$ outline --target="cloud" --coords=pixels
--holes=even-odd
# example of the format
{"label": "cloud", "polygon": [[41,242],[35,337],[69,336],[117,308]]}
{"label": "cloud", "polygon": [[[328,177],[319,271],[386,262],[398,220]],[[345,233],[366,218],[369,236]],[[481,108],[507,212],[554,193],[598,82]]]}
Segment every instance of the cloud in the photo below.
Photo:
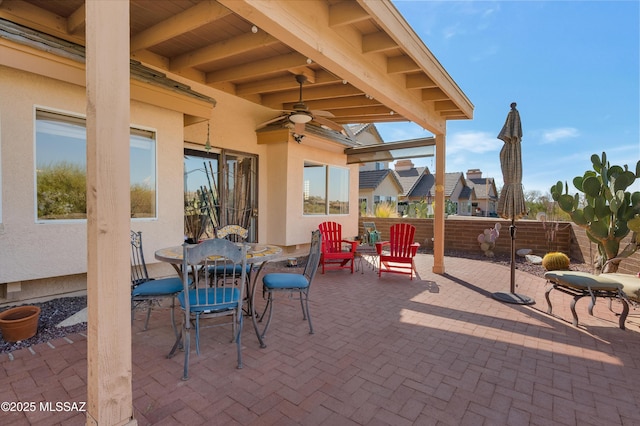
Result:
{"label": "cloud", "polygon": [[496,136],[487,132],[472,131],[449,134],[446,139],[447,155],[458,153],[468,153],[481,154],[489,152],[498,151],[502,148],[503,142],[497,139]]}
{"label": "cloud", "polygon": [[461,32],[459,24],[454,24],[456,25],[452,25],[445,27],[442,31],[442,35],[445,40],[448,39],[452,38],[455,36],[459,35]]}
{"label": "cloud", "polygon": [[579,132],[576,128],[568,127],[563,127],[565,128],[560,128],[544,131],[542,135],[543,143],[551,143],[563,139],[574,138],[579,136]]}

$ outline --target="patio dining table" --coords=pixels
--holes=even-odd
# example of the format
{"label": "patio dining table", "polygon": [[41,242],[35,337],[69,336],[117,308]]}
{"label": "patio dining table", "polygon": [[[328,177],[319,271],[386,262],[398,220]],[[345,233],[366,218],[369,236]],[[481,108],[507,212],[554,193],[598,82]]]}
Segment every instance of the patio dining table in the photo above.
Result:
{"label": "patio dining table", "polygon": [[[257,264],[264,263],[271,260],[281,254],[282,250],[280,246],[252,243],[243,243],[248,246],[247,255],[247,264]],[[183,256],[183,245],[179,245],[160,249],[155,252],[155,258],[160,261],[167,262],[173,265],[176,270],[180,274],[179,266],[182,264]]]}
{"label": "patio dining table", "polygon": [[[247,253],[247,264],[253,265],[259,265],[251,280],[251,282],[247,281],[247,294],[246,298],[247,304],[247,311],[252,317],[256,334],[258,331],[255,321],[255,317],[256,313],[251,305],[252,296],[256,283],[261,272],[268,262],[279,256],[282,252],[282,248],[275,245],[252,243],[240,243],[248,246]],[[183,245],[177,245],[160,249],[155,252],[155,257],[157,260],[170,263],[182,279],[181,267],[183,258]]]}
{"label": "patio dining table", "polygon": [[[247,254],[247,264],[254,265],[260,265],[253,279],[253,283],[250,283],[249,290],[251,291],[260,273],[268,261],[272,260],[282,253],[282,248],[278,246],[253,243],[242,243],[248,245]],[[183,258],[183,245],[177,245],[160,249],[155,252],[155,257],[157,260],[170,263],[174,268],[180,277],[182,277],[181,267]]]}

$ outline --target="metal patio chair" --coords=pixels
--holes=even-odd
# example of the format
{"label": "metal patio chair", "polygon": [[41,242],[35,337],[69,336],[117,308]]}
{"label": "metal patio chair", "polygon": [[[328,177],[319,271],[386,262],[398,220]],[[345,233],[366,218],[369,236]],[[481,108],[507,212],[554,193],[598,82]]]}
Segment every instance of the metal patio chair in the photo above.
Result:
{"label": "metal patio chair", "polygon": [[[208,239],[196,245],[183,244],[182,280],[186,283],[190,270],[198,270],[201,266],[203,271],[211,271],[207,273],[196,273],[191,287],[185,283],[183,291],[177,296],[184,315],[181,332],[169,354],[171,358],[180,346],[183,346],[185,355],[183,380],[187,380],[190,352],[191,330],[195,327],[195,335],[196,353],[200,354],[200,338],[201,320],[209,318],[230,317],[232,321],[223,323],[217,322],[212,326],[232,325],[232,340],[236,343],[238,368],[242,368],[242,353],[241,336],[243,324],[243,318],[242,309],[246,284],[247,246],[243,244],[237,244],[224,239]],[[242,272],[237,278],[234,273],[236,268]],[[230,266],[231,268],[216,268],[222,265]]]}
{"label": "metal patio chair", "polygon": [[147,268],[144,257],[141,232],[130,231],[131,243],[131,321],[133,322],[136,308],[141,304],[145,303],[148,304],[144,330],[147,330],[153,304],[163,299],[171,299],[171,320],[174,332],[177,336],[177,330],[174,311],[176,295],[183,290],[183,286],[180,276],[154,279],[149,277]]}
{"label": "metal patio chair", "polygon": [[[267,273],[262,279],[263,284],[262,291],[263,296],[267,301],[262,314],[258,317],[258,313],[254,312],[252,318],[255,330],[260,343],[261,347],[265,348],[264,338],[271,322],[274,304],[274,295],[277,293],[287,293],[290,298],[297,296],[300,301],[303,316],[303,320],[308,321],[310,334],[314,334],[309,309],[309,291],[313,280],[318,268],[321,252],[321,232],[317,230],[312,232],[312,235],[309,254],[304,270],[302,274],[294,273]],[[255,300],[258,289],[254,287],[251,306],[255,309],[256,305]],[[262,330],[259,329],[258,322],[262,322],[266,314],[267,316],[266,322]]]}

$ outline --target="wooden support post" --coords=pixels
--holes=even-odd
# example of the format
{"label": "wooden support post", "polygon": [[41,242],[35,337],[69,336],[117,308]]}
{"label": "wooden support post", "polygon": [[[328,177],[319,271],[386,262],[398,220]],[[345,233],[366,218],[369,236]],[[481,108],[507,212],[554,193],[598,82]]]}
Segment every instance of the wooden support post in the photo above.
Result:
{"label": "wooden support post", "polygon": [[130,226],[130,158],[129,5],[129,0],[86,0],[87,159],[87,247],[88,259],[87,270],[88,309],[87,352],[88,369],[87,384],[87,425],[112,425],[137,424],[133,418],[131,353],[129,232]]}
{"label": "wooden support post", "polygon": [[434,231],[434,264],[431,272],[438,274],[445,274],[444,260],[445,216],[445,195],[444,191],[445,183],[445,157],[446,153],[445,144],[445,134],[436,134],[436,156],[435,194]]}

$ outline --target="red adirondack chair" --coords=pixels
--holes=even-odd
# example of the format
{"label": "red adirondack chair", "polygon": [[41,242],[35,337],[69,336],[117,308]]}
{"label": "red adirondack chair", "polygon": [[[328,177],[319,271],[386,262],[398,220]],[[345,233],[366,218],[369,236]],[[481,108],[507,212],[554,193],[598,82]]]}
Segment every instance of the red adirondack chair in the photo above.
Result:
{"label": "red adirondack chair", "polygon": [[376,243],[376,250],[379,256],[380,262],[380,266],[378,272],[380,277],[383,272],[387,272],[405,274],[409,274],[412,280],[415,270],[414,258],[420,245],[419,243],[414,242],[415,226],[405,223],[399,223],[390,227],[390,240]]}
{"label": "red adirondack chair", "polygon": [[358,242],[343,239],[341,233],[341,225],[335,222],[323,222],[318,226],[322,235],[322,245],[320,263],[322,266],[322,275],[326,269],[333,269],[350,268],[352,274],[354,270],[354,257]]}

